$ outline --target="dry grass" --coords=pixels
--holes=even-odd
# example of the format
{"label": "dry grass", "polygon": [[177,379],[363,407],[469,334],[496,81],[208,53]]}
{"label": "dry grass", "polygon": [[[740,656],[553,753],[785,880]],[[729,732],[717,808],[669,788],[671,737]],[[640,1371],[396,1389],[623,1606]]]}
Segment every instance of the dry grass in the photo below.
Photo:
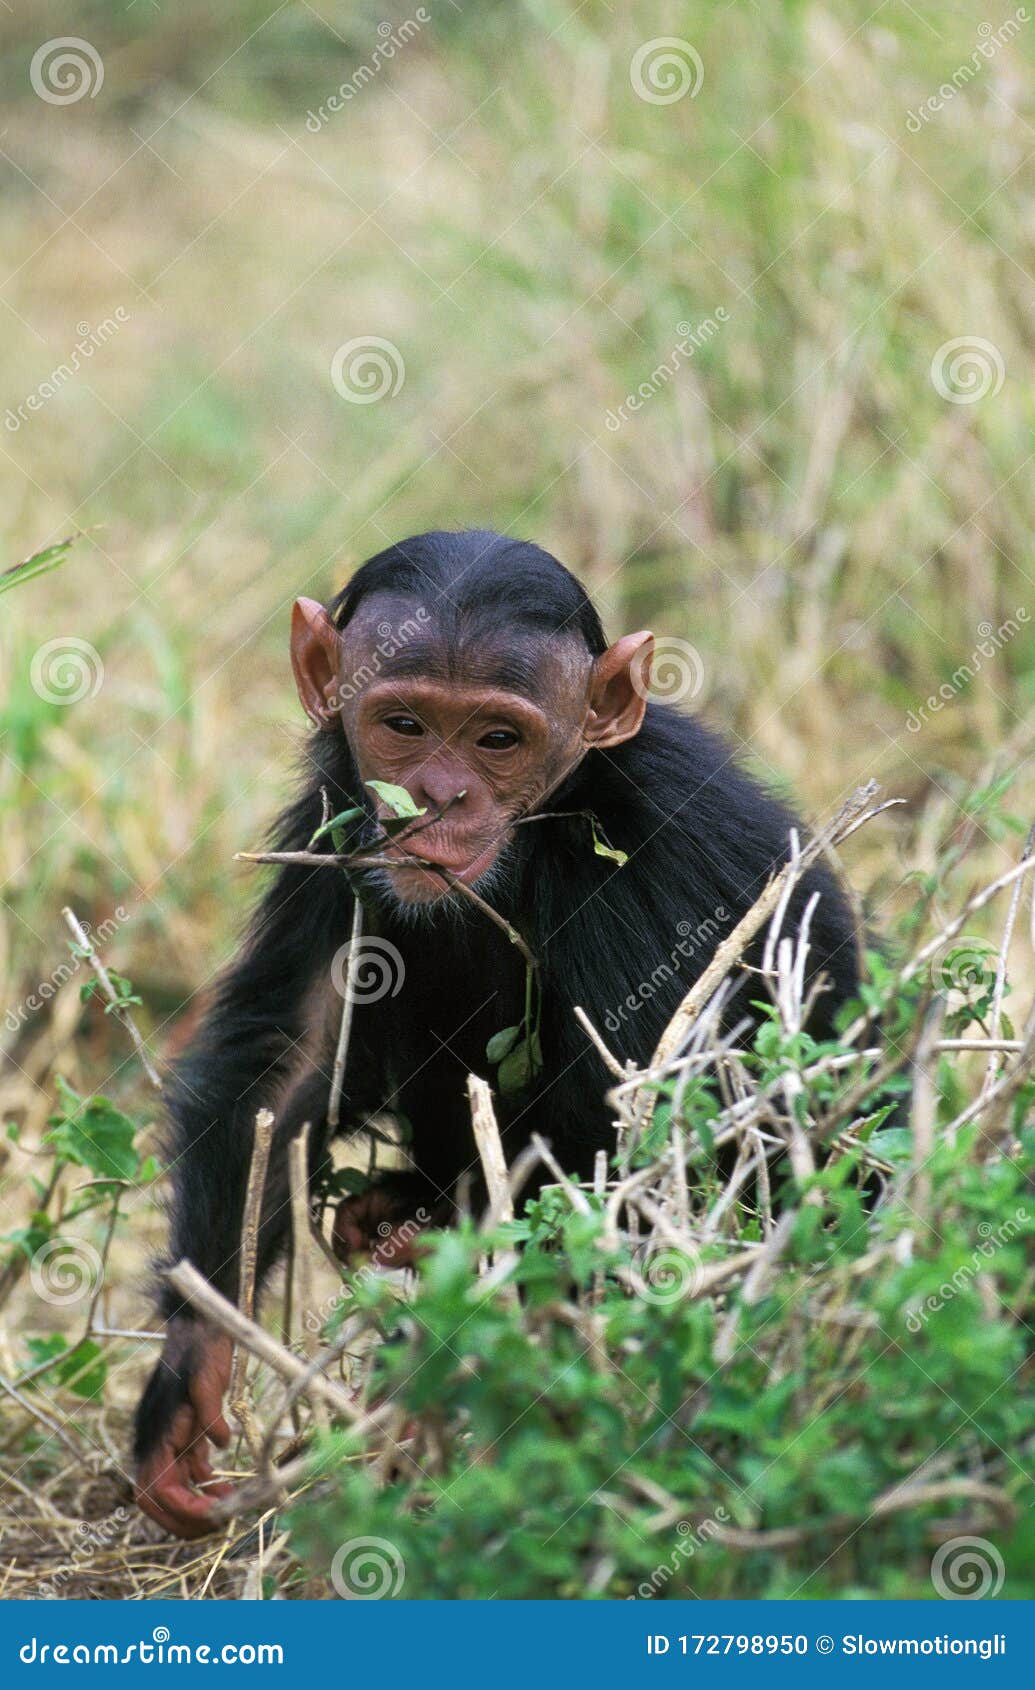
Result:
{"label": "dry grass", "polygon": [[[0,978],[10,1015],[1,1032],[0,1117],[21,1122],[21,1145],[0,1144],[0,1232],[23,1226],[57,1073],[145,1115],[154,1106],[110,1022],[69,983],[38,1013],[25,1001],[66,957],[62,906],[97,924],[123,908],[106,960],[135,981],[152,1049],[165,1054],[187,1035],[196,994],[226,960],[255,880],[232,856],[254,841],[289,785],[298,715],[284,658],[288,609],[297,592],[325,596],[383,542],[428,526],[485,523],[541,539],[583,574],[614,628],[650,622],[703,654],[700,708],[762,772],[790,783],[808,816],[828,812],[870,775],[908,805],[846,847],[845,862],[885,932],[909,914],[928,875],[936,922],[1013,864],[1035,803],[1032,647],[1021,626],[914,733],[908,720],[994,629],[1033,604],[1031,438],[1033,41],[1025,31],[917,135],[905,117],[971,54],[987,10],[973,3],[923,16],[910,6],[683,7],[679,23],[706,65],[698,98],[653,107],[630,91],[629,57],[661,27],[652,6],[448,8],[315,136],[305,116],[371,55],[382,16],[399,23],[411,10],[246,4],[226,19],[193,2],[170,13],[86,3],[75,26],[104,56],[105,84],[97,99],[49,107],[31,93],[27,68],[37,45],[68,27],[55,0],[1,16],[5,394],[15,406],[71,354],[84,324],[126,318],[73,381],[0,441],[7,554],[0,567],[78,528],[87,533],[63,569],[0,598]],[[9,1595],[68,1560],[57,1513],[87,1520],[123,1492],[76,1472],[9,1466],[12,1431],[0,1450],[16,1513],[0,1545]],[[165,1541],[134,1517],[108,1559],[135,1592],[237,1592],[258,1551],[246,1531],[219,1563]],[[130,1193],[110,1258],[101,1314],[116,1329],[148,1327],[143,1264],[161,1225],[151,1192]],[[328,377],[336,347],[366,334],[391,339],[406,362],[402,391],[374,405],[344,403]],[[929,373],[945,341],[977,335],[1002,356],[1003,388],[972,405],[945,402]],[[104,665],[96,694],[68,706],[42,700],[29,677],[42,644],[86,640]],[[124,1468],[125,1418],[151,1348],[113,1339],[112,1405],[87,1431],[105,1471]],[[673,350],[681,322],[699,323],[722,305],[730,321],[617,432],[604,418]],[[53,1328],[19,1283],[0,1331],[0,1372],[24,1368],[23,1334]],[[1030,952],[1018,932],[1010,956],[1018,993],[1035,986]],[[107,1593],[103,1554],[71,1591]],[[984,911],[972,931],[999,939]]]}

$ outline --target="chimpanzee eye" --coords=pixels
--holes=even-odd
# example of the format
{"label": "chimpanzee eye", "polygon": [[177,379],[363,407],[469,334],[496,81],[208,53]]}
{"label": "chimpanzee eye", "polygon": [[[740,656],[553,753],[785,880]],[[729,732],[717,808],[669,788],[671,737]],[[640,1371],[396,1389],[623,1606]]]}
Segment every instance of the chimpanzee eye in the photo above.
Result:
{"label": "chimpanzee eye", "polygon": [[406,716],[393,716],[385,719],[387,726],[393,731],[401,735],[412,737],[419,737],[423,732],[423,727],[416,719]]}
{"label": "chimpanzee eye", "polygon": [[511,730],[491,730],[477,742],[480,747],[491,750],[498,751],[510,749],[519,742],[519,735]]}

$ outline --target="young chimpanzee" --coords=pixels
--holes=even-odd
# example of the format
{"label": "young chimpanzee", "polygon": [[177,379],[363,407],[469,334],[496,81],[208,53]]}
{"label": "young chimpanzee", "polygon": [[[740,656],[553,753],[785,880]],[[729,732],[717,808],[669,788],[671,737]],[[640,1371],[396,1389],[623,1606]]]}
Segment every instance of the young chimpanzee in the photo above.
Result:
{"label": "young chimpanzee", "polygon": [[[357,871],[282,865],[192,1047],[172,1074],[172,1261],[187,1256],[227,1298],[237,1296],[239,1238],[257,1108],[272,1108],[276,1123],[259,1238],[259,1282],[282,1250],[289,1224],[287,1145],[309,1121],[311,1170],[326,1162],[329,1099],[355,885],[363,903],[365,966],[391,970],[382,992],[357,992],[340,1121],[349,1131],[384,1109],[409,1121],[411,1172],[389,1174],[338,1209],[334,1242],[342,1255],[407,1227],[417,1213],[446,1218],[460,1178],[476,1164],[466,1087],[470,1071],[497,1082],[497,1108],[509,1160],[537,1130],[572,1172],[588,1173],[597,1148],[613,1148],[603,1063],[571,1012],[580,1003],[598,1026],[618,1027],[617,1053],[643,1063],[693,981],[787,855],[794,818],[731,762],[727,747],[692,719],[645,697],[652,641],[645,631],[609,643],[579,581],[540,547],[477,531],[425,534],[389,548],[365,564],[327,610],[307,598],[295,604],[290,655],[303,705],[318,730],[308,747],[304,791],[277,828],[278,850],[304,851],[328,814],[362,806],[347,846],[373,849],[386,865]],[[229,1441],[221,1406],[230,1374],[230,1345],[165,1289],[166,1346],[137,1411],[138,1500],[155,1520],[186,1537],[210,1527],[209,1441]],[[812,979],[823,978],[810,1027],[828,1035],[836,1008],[856,991],[858,959],[851,912],[830,873],[816,866],[805,877],[791,913],[819,891],[810,935]],[[519,932],[538,962],[537,1041],[531,1038],[525,961],[506,935],[435,866],[472,888]],[[370,782],[403,787],[423,814],[407,836],[384,839],[400,800]],[[516,1091],[499,1083],[500,1031],[520,1027]],[[598,854],[602,840],[627,860]],[[335,851],[327,831],[313,849]]]}

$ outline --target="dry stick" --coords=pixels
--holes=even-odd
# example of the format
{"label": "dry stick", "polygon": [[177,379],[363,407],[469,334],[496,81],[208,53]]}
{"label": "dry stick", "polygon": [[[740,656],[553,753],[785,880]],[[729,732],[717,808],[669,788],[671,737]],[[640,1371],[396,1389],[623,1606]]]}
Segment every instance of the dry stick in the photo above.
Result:
{"label": "dry stick", "polygon": [[[242,1224],[240,1255],[239,1306],[246,1318],[251,1319],[254,1313],[259,1230],[275,1116],[267,1109],[260,1109],[256,1114],[252,1152]],[[252,1454],[256,1459],[261,1445],[249,1404],[245,1396],[246,1354],[238,1350],[234,1355],[229,1396],[231,1406],[244,1430]]]}
{"label": "dry stick", "polygon": [[465,882],[441,865],[415,855],[402,860],[379,856],[353,856],[303,851],[272,852],[240,852],[235,854],[235,860],[267,864],[286,864],[317,868],[331,867],[349,870],[377,868],[397,871],[417,867],[440,876],[449,888],[473,904],[506,935],[509,941],[517,948],[529,967],[538,972],[538,962],[524,939],[513,926]]}
{"label": "dry stick", "polygon": [[[702,1009],[729,972],[744,950],[785,896],[788,885],[797,878],[834,842],[840,842],[864,822],[887,808],[887,804],[862,814],[877,788],[871,781],[866,787],[858,789],[843,807],[835,819],[772,878],[752,907],[717,949],[710,963],[683,999],[658,1043],[645,1074],[653,1074],[666,1067],[681,1047]],[[640,1118],[641,1131],[647,1130],[653,1115],[656,1096],[648,1093]]]}
{"label": "dry stick", "polygon": [[490,1086],[482,1079],[471,1072],[467,1084],[474,1137],[486,1182],[489,1204],[484,1229],[514,1220],[514,1211],[507,1166],[492,1101]]}
{"label": "dry stick", "polygon": [[[212,1324],[229,1335],[238,1347],[257,1357],[288,1383],[294,1383],[307,1372],[307,1365],[218,1292],[189,1261],[183,1260],[168,1271],[167,1278],[177,1292]],[[356,1408],[349,1396],[320,1373],[314,1373],[306,1389],[311,1396],[320,1398],[326,1405],[358,1425],[377,1425],[379,1416],[377,1409],[365,1415]]]}
{"label": "dry stick", "polygon": [[[312,1233],[310,1217],[308,1162],[308,1140],[311,1124],[307,1122],[289,1145],[289,1171],[293,1245],[293,1279],[297,1304],[302,1316],[301,1323],[306,1354],[311,1361],[317,1353],[317,1334],[308,1323],[314,1308],[312,1265]],[[326,1425],[326,1413],[323,1403],[314,1403],[314,1412],[318,1426],[322,1431]]]}
{"label": "dry stick", "polygon": [[[1000,1034],[1002,1015],[1002,1005],[1007,982],[1008,966],[1008,953],[1020,905],[1023,883],[1019,879],[1014,886],[1004,926],[996,964],[996,971],[989,1025],[990,1039],[997,1040]],[[992,1050],[989,1056],[980,1096],[985,1097],[995,1083],[1001,1064],[999,1052]],[[1035,822],[1029,830],[1022,854],[1022,859],[1031,855],[1035,842]]]}
{"label": "dry stick", "polygon": [[574,1008],[574,1015],[576,1020],[586,1033],[610,1073],[620,1080],[626,1080],[629,1076],[628,1066],[624,1066],[610,1050],[584,1010],[577,1004]]}
{"label": "dry stick", "polygon": [[43,1426],[69,1449],[78,1464],[82,1464],[86,1458],[84,1452],[60,1424],[48,1415],[28,1397],[23,1395],[15,1384],[0,1373],[0,1388],[22,1407],[29,1416]]}
{"label": "dry stick", "polygon": [[363,911],[359,898],[355,897],[349,945],[343,1008],[332,1074],[332,1082],[327,1112],[327,1123],[333,1131],[339,1124],[345,1066],[352,1025],[355,1000],[355,987],[360,958],[360,944],[363,928]]}
{"label": "dry stick", "polygon": [[1001,891],[1035,868],[1035,854],[1024,859],[970,898],[958,916],[951,921],[904,966],[895,978],[892,989],[882,1000],[862,1013],[841,1035],[841,1042],[849,1044],[855,1041],[861,1031],[880,1015],[893,994],[917,975],[946,943],[957,936],[971,916],[981,910]]}
{"label": "dry stick", "polygon": [[62,914],[79,947],[95,974],[118,1019],[128,1034],[149,1080],[156,1090],[161,1091],[161,1081],[129,1009],[118,996],[107,970],[97,953],[89,937],[70,907],[63,907]]}
{"label": "dry stick", "polygon": [[936,1062],[935,1054],[945,1010],[944,999],[936,998],[928,1010],[913,1060],[914,1080],[911,1120],[912,1138],[911,1179],[913,1208],[926,1219],[931,1195],[931,1178],[927,1162],[933,1152],[937,1117],[937,1103],[932,1065]]}

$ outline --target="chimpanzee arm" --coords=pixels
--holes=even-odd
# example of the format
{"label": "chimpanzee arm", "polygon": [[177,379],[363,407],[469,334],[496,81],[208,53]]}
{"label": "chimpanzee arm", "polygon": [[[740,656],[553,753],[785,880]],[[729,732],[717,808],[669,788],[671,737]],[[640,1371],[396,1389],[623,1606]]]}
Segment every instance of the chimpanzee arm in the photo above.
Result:
{"label": "chimpanzee arm", "polygon": [[[241,955],[222,982],[198,1037],[175,1071],[168,1090],[171,1124],[172,1220],[168,1261],[188,1257],[223,1294],[234,1300],[238,1289],[240,1232],[258,1108],[268,1105],[277,1116],[259,1234],[258,1281],[260,1285],[282,1246],[289,1224],[287,1145],[306,1120],[311,1121],[310,1168],[314,1172],[325,1151],[327,1091],[325,1052],[307,1046],[314,1029],[319,1034],[331,962],[350,931],[351,899],[344,878],[329,871],[283,867],[257,913]],[[229,1381],[231,1348],[227,1340],[196,1317],[167,1285],[160,1296],[168,1327],[165,1347],[137,1410],[135,1444],[140,1505],[167,1528],[189,1536],[208,1529],[212,1492],[200,1495],[191,1487],[208,1479],[207,1438],[224,1445],[230,1436],[222,1416],[222,1398]],[[285,817],[277,841],[285,849],[304,847],[320,818],[319,792],[312,792]]]}

